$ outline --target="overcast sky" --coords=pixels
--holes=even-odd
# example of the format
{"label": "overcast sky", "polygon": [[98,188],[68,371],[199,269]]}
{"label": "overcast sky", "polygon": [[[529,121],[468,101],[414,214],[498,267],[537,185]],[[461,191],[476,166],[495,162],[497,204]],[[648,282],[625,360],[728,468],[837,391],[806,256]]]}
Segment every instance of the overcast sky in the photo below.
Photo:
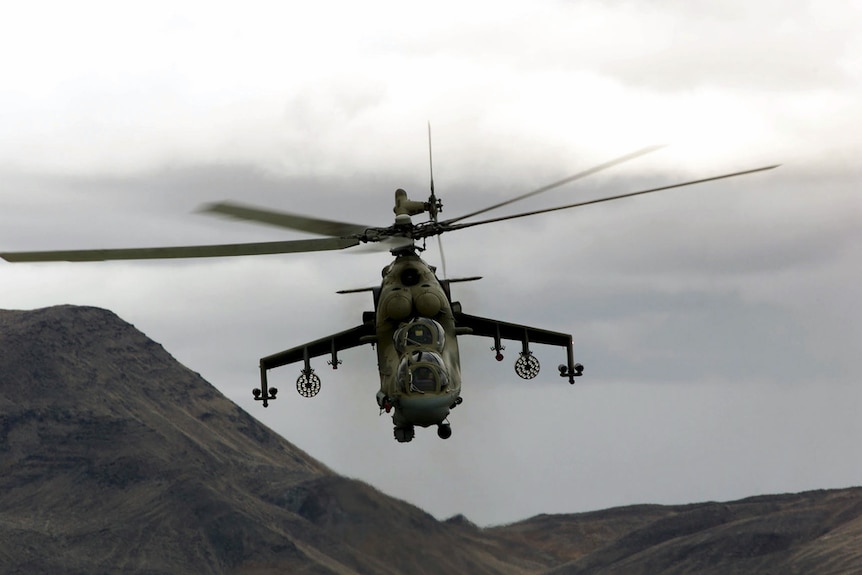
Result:
{"label": "overcast sky", "polygon": [[[421,200],[428,192],[427,121],[433,128],[434,180],[448,218],[492,204],[649,144],[668,146],[613,170],[506,209],[512,213],[775,163],[784,164],[771,172],[444,235],[448,276],[483,275],[483,281],[452,288],[467,313],[574,333],[576,357],[587,369],[574,388],[556,374],[563,350],[535,346],[544,370],[531,382],[520,381],[511,367],[520,346],[510,343],[505,362],[497,364],[486,340],[461,337],[464,404],[450,415],[454,436],[444,443],[428,428],[406,446],[394,442],[389,417],[378,417],[376,356],[369,346],[345,352],[338,372],[315,362],[324,389],[311,401],[292,392],[299,365],[270,373],[282,394],[267,410],[251,400],[259,357],[356,325],[372,306],[369,294],[335,295],[336,290],[374,285],[388,253],[326,253],[175,262],[3,265],[3,308],[27,309],[71,302],[109,308],[142,330],[249,412],[335,470],[420,506],[441,519],[460,512],[482,525],[514,521],[540,513],[576,512],[634,503],[682,503],[862,484],[862,394],[857,367],[862,335],[862,168],[862,39],[862,9],[857,2],[439,2],[427,5],[403,2],[172,2],[18,2],[0,7],[0,248],[6,251],[217,243],[301,238],[298,233],[195,214],[199,204],[226,199],[352,222],[388,226],[396,187]],[[440,264],[435,241],[424,259]]]}

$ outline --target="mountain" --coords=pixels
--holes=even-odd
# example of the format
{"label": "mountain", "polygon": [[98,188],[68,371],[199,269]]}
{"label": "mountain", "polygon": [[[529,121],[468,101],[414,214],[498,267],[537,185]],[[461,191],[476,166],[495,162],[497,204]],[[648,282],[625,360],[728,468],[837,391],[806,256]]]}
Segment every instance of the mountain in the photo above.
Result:
{"label": "mountain", "polygon": [[511,525],[481,529],[460,516],[441,522],[416,507],[383,494],[366,484],[340,476],[255,420],[151,340],[109,311],[90,307],[62,306],[30,311],[0,311],[0,573],[105,574],[231,573],[257,575],[276,573],[343,574],[454,573],[521,574],[568,573],[690,573],[783,572],[862,573],[862,488],[754,498],[731,503],[678,506],[637,506],[573,515],[540,516]]}
{"label": "mountain", "polygon": [[547,571],[547,575],[625,574],[630,575],[676,574],[711,575],[765,573],[783,574],[787,573],[850,574],[862,572],[862,487],[838,490],[824,490],[793,494],[761,496],[725,503],[704,503],[675,506],[641,505],[573,515],[540,516],[509,526],[488,530],[534,548],[544,548],[559,559],[561,565]]}

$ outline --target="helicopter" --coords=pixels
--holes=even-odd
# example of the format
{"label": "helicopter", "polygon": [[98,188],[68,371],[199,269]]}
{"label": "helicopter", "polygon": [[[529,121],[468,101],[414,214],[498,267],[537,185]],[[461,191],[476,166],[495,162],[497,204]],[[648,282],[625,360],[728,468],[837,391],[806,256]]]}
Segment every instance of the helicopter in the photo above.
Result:
{"label": "helicopter", "polygon": [[[240,256],[342,250],[365,244],[386,244],[394,260],[383,269],[380,286],[338,291],[342,294],[371,291],[374,309],[363,313],[360,325],[259,359],[260,387],[253,388],[253,397],[265,407],[278,396],[277,388],[269,386],[267,371],[290,364],[302,363],[295,389],[306,399],[318,395],[322,383],[310,360],[328,355],[327,363],[335,370],[343,363],[337,356],[342,351],[367,344],[376,348],[380,385],[375,397],[380,413],[392,414],[395,440],[402,444],[414,440],[416,427],[436,427],[439,438],[448,439],[453,433],[447,417],[463,400],[458,338],[468,335],[492,338],[496,361],[503,361],[504,340],[522,344],[513,368],[519,377],[532,380],[540,373],[540,363],[531,350],[531,344],[556,346],[565,349],[565,363],[558,364],[559,375],[571,384],[584,373],[583,365],[575,362],[572,335],[468,314],[451,297],[451,284],[479,280],[478,276],[447,279],[440,235],[466,228],[500,222],[761,172],[779,167],[772,165],[563,205],[480,220],[463,221],[496,209],[532,197],[661,148],[655,145],[619,157],[505,201],[450,219],[439,219],[444,203],[435,195],[429,131],[430,196],[424,201],[412,200],[404,189],[395,190],[394,223],[380,227],[317,218],[229,202],[212,203],[203,207],[201,212],[322,235],[326,238],[235,244],[134,248],[15,252],[0,253],[8,262],[89,261]],[[432,236],[440,242],[442,278],[437,276],[437,269],[419,257]],[[427,213],[428,220],[414,223],[412,217]]]}

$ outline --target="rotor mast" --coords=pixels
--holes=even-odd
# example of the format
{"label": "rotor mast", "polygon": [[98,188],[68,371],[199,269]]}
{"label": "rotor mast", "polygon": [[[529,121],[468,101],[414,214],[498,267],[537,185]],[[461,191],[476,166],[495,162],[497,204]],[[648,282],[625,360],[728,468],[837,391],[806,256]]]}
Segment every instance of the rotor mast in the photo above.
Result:
{"label": "rotor mast", "polygon": [[442,201],[436,197],[435,192],[433,172],[433,163],[431,139],[431,129],[430,122],[428,122],[428,137],[429,159],[430,187],[430,195],[426,207],[428,213],[432,222],[437,222],[439,212],[442,211]]}

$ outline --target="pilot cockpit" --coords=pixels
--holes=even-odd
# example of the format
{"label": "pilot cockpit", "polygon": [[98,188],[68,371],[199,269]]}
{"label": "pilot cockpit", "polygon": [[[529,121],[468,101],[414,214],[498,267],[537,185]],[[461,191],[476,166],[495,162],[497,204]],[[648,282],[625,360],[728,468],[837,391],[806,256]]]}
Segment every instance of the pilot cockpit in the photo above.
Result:
{"label": "pilot cockpit", "polygon": [[400,362],[397,374],[397,379],[400,386],[405,392],[422,394],[440,392],[448,386],[449,381],[447,368],[442,358],[438,353],[431,351],[421,351],[417,350],[405,353]]}
{"label": "pilot cockpit", "polygon": [[432,349],[439,352],[443,350],[445,343],[445,333],[443,327],[437,322],[428,318],[418,318],[396,330],[394,336],[394,340],[395,346],[400,354],[411,348],[419,348]]}

